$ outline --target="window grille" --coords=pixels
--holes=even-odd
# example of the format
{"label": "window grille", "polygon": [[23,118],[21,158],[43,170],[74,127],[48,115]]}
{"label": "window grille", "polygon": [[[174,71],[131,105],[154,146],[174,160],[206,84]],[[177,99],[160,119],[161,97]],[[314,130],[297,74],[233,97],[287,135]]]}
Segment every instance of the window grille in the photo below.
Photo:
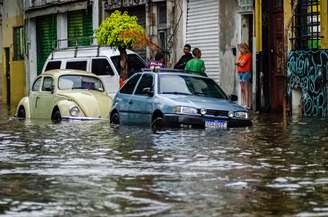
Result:
{"label": "window grille", "polygon": [[14,55],[13,59],[16,60],[23,60],[24,58],[24,38],[24,30],[22,26],[18,27],[14,27],[13,30],[13,41],[14,41],[13,45],[14,51]]}
{"label": "window grille", "polygon": [[[293,11],[292,30],[292,36],[290,39],[292,43],[293,50],[297,50],[320,49],[320,39],[322,38],[320,34],[320,0],[298,0],[298,3],[294,12]],[[296,1],[296,0],[292,0],[291,2],[292,8]]]}

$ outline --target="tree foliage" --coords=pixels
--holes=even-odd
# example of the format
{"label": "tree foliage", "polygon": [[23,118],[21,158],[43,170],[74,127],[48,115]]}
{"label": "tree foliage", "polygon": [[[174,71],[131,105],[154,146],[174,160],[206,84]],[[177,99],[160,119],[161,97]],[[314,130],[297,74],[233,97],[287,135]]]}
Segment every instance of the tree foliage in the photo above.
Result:
{"label": "tree foliage", "polygon": [[96,40],[99,45],[106,45],[112,47],[120,48],[145,47],[147,39],[145,33],[144,28],[138,24],[136,16],[129,16],[127,12],[121,13],[120,11],[116,11],[110,15],[107,19],[102,22],[100,26],[96,32]]}

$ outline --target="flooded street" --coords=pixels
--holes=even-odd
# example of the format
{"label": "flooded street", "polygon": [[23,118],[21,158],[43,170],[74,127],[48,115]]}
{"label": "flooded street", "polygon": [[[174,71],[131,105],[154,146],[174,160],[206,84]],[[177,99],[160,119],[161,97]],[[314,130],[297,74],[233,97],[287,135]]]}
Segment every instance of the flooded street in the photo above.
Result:
{"label": "flooded street", "polygon": [[214,216],[230,217],[267,216],[328,216],[328,147],[327,120],[306,120],[292,123],[286,131],[279,123],[280,119],[274,116],[260,115],[255,116],[254,126],[249,128],[222,130],[171,130],[153,134],[150,129],[127,127],[116,130],[110,128],[108,122],[64,122],[59,124],[43,121],[19,121],[2,111],[0,121],[0,216],[57,216],[116,216],[120,217],[137,216],[185,217]]}

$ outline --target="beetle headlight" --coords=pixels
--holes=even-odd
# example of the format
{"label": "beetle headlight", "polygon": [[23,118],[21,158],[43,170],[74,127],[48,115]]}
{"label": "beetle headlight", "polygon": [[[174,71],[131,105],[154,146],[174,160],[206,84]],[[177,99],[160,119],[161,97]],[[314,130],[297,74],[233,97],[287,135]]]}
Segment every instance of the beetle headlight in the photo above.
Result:
{"label": "beetle headlight", "polygon": [[238,112],[234,112],[234,118],[241,119],[248,119],[249,117],[248,112],[245,112],[242,111]]}
{"label": "beetle headlight", "polygon": [[194,115],[198,113],[197,109],[192,107],[178,106],[175,108],[175,112],[179,114],[190,114]]}
{"label": "beetle headlight", "polygon": [[80,112],[80,110],[77,106],[73,106],[72,109],[71,107],[69,111],[71,116],[78,116]]}

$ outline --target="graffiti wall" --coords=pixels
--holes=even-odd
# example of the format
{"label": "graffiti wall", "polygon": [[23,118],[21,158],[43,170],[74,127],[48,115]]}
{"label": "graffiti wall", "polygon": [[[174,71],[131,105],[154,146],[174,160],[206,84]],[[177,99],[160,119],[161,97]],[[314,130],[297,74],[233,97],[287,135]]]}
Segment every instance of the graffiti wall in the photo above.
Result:
{"label": "graffiti wall", "polygon": [[302,100],[304,116],[328,117],[328,90],[327,86],[328,74],[328,50],[316,50],[312,51],[291,51],[288,56],[288,91],[290,98],[291,96],[292,89],[300,89],[302,92]]}

